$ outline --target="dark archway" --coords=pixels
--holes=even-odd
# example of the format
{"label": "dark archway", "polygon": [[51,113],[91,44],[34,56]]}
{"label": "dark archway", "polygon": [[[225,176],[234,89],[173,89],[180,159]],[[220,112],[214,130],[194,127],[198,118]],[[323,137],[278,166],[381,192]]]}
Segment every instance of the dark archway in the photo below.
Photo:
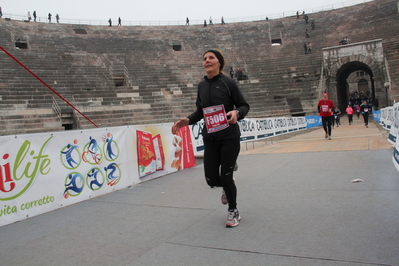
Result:
{"label": "dark archway", "polygon": [[[343,65],[338,69],[336,77],[337,95],[337,101],[336,106],[342,111],[346,109],[349,100],[348,93],[348,85],[347,80],[350,74],[357,71],[364,71],[369,75],[371,83],[370,86],[372,100],[374,101],[375,96],[374,81],[373,77],[374,77],[373,73],[369,66],[362,62],[357,61],[353,61],[347,63]],[[358,79],[361,80],[361,78]]]}

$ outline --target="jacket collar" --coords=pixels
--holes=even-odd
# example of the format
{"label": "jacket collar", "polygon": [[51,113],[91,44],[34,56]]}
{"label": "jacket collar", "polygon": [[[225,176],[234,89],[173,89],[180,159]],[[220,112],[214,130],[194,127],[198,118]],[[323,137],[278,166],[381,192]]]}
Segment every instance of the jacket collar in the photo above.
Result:
{"label": "jacket collar", "polygon": [[211,79],[209,79],[205,74],[204,79],[208,81],[212,81],[216,80],[220,78],[221,74],[219,74],[215,76]]}

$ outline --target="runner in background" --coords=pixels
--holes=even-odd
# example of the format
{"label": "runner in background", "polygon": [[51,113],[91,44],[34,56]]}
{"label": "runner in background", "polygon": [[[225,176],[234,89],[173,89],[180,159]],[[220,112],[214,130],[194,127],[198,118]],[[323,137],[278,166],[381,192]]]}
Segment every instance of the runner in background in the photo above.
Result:
{"label": "runner in background", "polygon": [[322,122],[323,128],[325,132],[325,138],[331,140],[331,137],[333,117],[334,104],[332,100],[328,99],[328,93],[324,93],[323,95],[323,99],[320,100],[318,104],[318,110],[319,114],[322,118]]}
{"label": "runner in background", "polygon": [[348,105],[345,111],[346,111],[348,118],[349,125],[351,125],[353,122],[353,115],[354,111],[353,108],[349,105]]}

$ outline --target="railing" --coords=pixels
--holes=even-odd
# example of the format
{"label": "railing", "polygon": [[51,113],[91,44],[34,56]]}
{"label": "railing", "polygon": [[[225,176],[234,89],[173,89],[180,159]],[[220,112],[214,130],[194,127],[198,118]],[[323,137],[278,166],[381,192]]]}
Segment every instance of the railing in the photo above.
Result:
{"label": "railing", "polygon": [[[253,22],[254,21],[265,21],[267,16],[269,20],[272,19],[276,19],[285,17],[296,16],[296,13],[298,10],[279,13],[269,14],[263,15],[246,17],[236,18],[224,18],[225,23]],[[181,20],[171,21],[122,21],[122,26],[157,26],[180,25],[186,25],[186,17]],[[330,5],[326,6],[326,5],[313,8],[306,10],[307,15],[308,14],[332,10],[359,4],[374,1],[372,0],[354,0],[352,1],[344,2]],[[71,19],[67,19],[62,18],[59,22],[66,24],[91,25],[100,25],[109,26],[108,20],[109,18],[102,20],[93,20]],[[3,17],[7,19],[17,20],[24,21],[28,21],[27,16],[17,15],[18,14],[3,13]],[[190,25],[203,25],[205,19],[196,19],[194,20],[190,19]],[[48,21],[47,17],[37,17],[36,21],[38,22],[47,23]],[[29,21],[34,23],[33,20]],[[56,24],[56,22],[50,22]],[[302,15],[302,11],[300,11]]]}
{"label": "railing", "polygon": [[61,123],[62,123],[61,113],[61,109],[55,98],[56,97],[53,97],[53,101],[52,106],[54,112],[58,118]]}

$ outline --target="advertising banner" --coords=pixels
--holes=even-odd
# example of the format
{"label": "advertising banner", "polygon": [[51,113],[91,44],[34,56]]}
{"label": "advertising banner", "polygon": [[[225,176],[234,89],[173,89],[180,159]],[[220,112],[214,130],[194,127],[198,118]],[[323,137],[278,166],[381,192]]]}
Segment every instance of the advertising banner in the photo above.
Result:
{"label": "advertising banner", "polygon": [[[191,135],[183,132],[180,136],[171,134],[172,123],[167,124],[104,128],[74,131],[6,136],[0,137],[1,156],[0,161],[0,226],[4,225],[92,198],[142,182],[149,179],[161,176],[189,167],[195,166]],[[177,150],[178,144],[182,146]],[[188,128],[182,130],[188,131]]]}
{"label": "advertising banner", "polygon": [[372,114],[373,116],[373,120],[377,121],[380,125],[381,123],[381,110],[373,110]]}
{"label": "advertising banner", "polygon": [[278,118],[274,118],[275,135],[279,135],[283,134],[288,133],[289,128],[288,127],[288,118],[284,117],[276,117]]}
{"label": "advertising banner", "polygon": [[[95,197],[177,171],[195,166],[195,156],[203,151],[202,131],[205,124],[201,121],[196,124],[181,128],[175,136],[171,132],[172,123],[147,125],[141,125],[81,130],[63,131],[57,132],[7,136],[0,136],[0,226],[24,219]],[[280,117],[276,118],[266,118],[244,119],[238,122],[240,129],[242,142],[258,140],[307,128],[310,120],[306,117],[295,117],[291,118]]]}
{"label": "advertising banner", "polygon": [[272,118],[263,118],[258,119],[255,119],[256,129],[256,139],[260,140],[263,139],[273,137],[275,134],[274,119]]}
{"label": "advertising banner", "polygon": [[241,142],[252,141],[256,139],[256,120],[252,119],[243,119],[237,122],[239,126],[241,135],[240,138],[240,140]]}
{"label": "advertising banner", "polygon": [[389,106],[391,107],[388,107],[381,109],[381,114],[380,123],[384,129],[389,130],[390,130],[393,120],[393,106]]}
{"label": "advertising banner", "polygon": [[319,116],[306,116],[306,128],[310,128],[318,126],[321,126],[322,124],[321,117]]}
{"label": "advertising banner", "polygon": [[399,131],[399,103],[395,103],[392,109],[390,107],[387,113],[386,122],[384,123],[388,124],[389,122],[389,130],[388,141],[394,146],[397,141],[397,139]]}
{"label": "advertising banner", "polygon": [[[306,129],[312,127],[321,126],[321,118],[318,116],[308,116],[304,117],[294,117],[286,118],[288,117],[255,118],[246,118],[237,122],[239,126],[241,135],[240,140],[242,142],[261,140],[279,135]],[[199,122],[189,126],[192,135],[194,150],[194,154],[198,155],[203,152],[204,149],[202,137],[202,130],[204,125],[203,119]]]}

